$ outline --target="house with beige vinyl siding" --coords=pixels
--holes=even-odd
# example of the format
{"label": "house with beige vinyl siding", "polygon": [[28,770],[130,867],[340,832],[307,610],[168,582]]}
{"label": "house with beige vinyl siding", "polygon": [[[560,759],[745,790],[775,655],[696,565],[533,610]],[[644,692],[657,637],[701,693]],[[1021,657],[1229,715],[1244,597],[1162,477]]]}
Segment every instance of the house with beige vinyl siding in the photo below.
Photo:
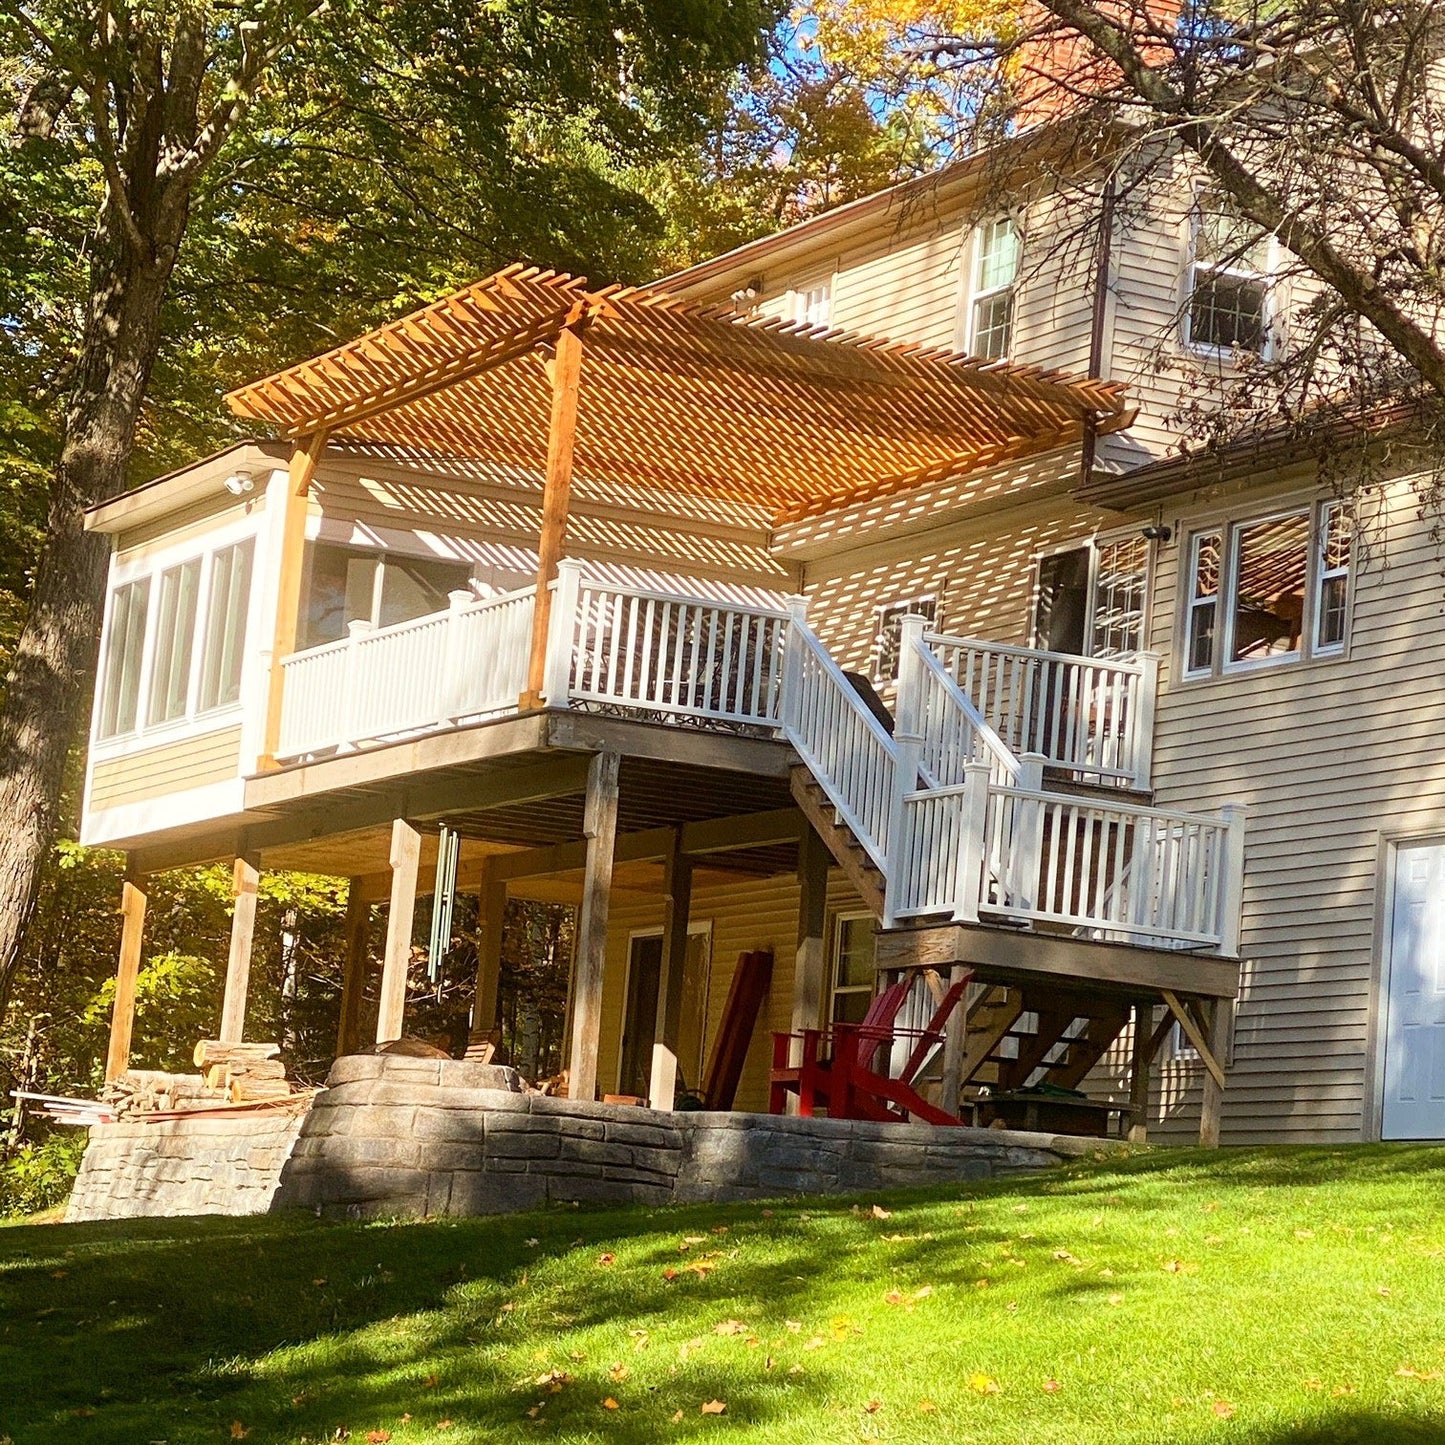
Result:
{"label": "house with beige vinyl siding", "polygon": [[[1221,244],[1227,225],[1191,187],[1125,223],[1033,182],[1011,197],[978,159],[852,204],[636,292],[514,267],[351,344],[234,393],[232,409],[276,439],[245,444],[95,509],[90,523],[115,545],[82,838],[129,854],[123,976],[143,953],[144,878],[165,867],[234,858],[239,899],[265,868],[300,868],[349,878],[353,917],[336,1052],[403,1037],[412,923],[447,886],[477,891],[482,919],[469,1048],[495,1048],[501,910],[510,896],[577,907],[563,1085],[572,1099],[1021,1126],[1227,1142],[1445,1136],[1430,1061],[1445,1059],[1416,984],[1431,966],[1445,818],[1433,794],[1430,646],[1439,566],[1405,478],[1373,491],[1366,519],[1288,450],[1207,463],[1177,459],[1179,393],[1222,386],[1243,355],[1287,344],[1268,251]],[[245,1038],[246,909],[239,907],[220,1040]],[[125,1068],[129,1025],[121,987],[109,1070]],[[368,958],[364,921],[386,909],[383,956]]]}

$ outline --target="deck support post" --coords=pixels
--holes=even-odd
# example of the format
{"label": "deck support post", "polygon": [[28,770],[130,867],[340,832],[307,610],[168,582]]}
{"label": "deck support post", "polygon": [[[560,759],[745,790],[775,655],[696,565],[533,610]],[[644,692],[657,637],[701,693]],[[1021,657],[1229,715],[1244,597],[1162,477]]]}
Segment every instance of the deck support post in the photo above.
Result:
{"label": "deck support post", "polygon": [[1234,1020],[1234,1000],[1216,999],[1209,1005],[1209,1054],[1219,1067],[1217,1071],[1207,1068],[1203,1082],[1199,1143],[1204,1148],[1218,1148],[1220,1141],[1224,1088],[1223,1067],[1228,1055]]}
{"label": "deck support post", "polygon": [[402,1038],[408,970],[421,850],[421,832],[404,819],[398,818],[393,823],[390,856],[392,879],[377,1024],[377,1044]]}
{"label": "deck support post", "polygon": [[678,1073],[677,1047],[680,1030],[689,935],[688,931],[693,864],[690,858],[682,852],[680,829],[674,835],[673,847],[665,859],[663,884],[664,902],[663,944],[649,1087],[649,1103],[654,1109],[669,1110],[674,1107]]}
{"label": "deck support post", "polygon": [[605,751],[595,754],[590,763],[585,797],[583,833],[587,843],[582,902],[578,921],[572,982],[572,1012],[568,1086],[568,1099],[592,1101],[596,1094],[600,1035],[605,976],[606,938],[617,826],[620,760],[618,753]]}
{"label": "deck support post", "polygon": [[242,855],[235,858],[233,876],[233,913],[221,1019],[218,1037],[221,1043],[235,1043],[243,1041],[260,877],[259,858],[255,855]]}
{"label": "deck support post", "polygon": [[[797,873],[799,888],[799,904],[790,1027],[790,1032],[796,1035],[820,1027],[826,974],[826,931],[828,879],[831,857],[822,838],[811,826],[805,826],[797,848]],[[794,1040],[792,1063],[795,1067],[801,1063],[800,1041]],[[789,1095],[789,1108],[796,1107],[796,1095]]]}
{"label": "deck support post", "polygon": [[1153,1005],[1145,1003],[1134,1003],[1132,1013],[1132,1048],[1130,1086],[1131,1117],[1127,1136],[1130,1142],[1143,1144],[1147,1140],[1150,1087],[1150,1073],[1154,1047],[1153,1036]]}
{"label": "deck support post", "polygon": [[552,600],[551,587],[563,554],[569,510],[582,354],[581,323],[563,326],[557,337],[555,357],[549,365],[552,391],[533,626],[526,689],[519,701],[519,710],[528,711],[542,707]]}
{"label": "deck support post", "polygon": [[481,1045],[492,1039],[497,1023],[503,928],[507,896],[507,881],[499,875],[492,859],[483,862],[479,894],[478,965],[468,1047]]}
{"label": "deck support post", "polygon": [[355,1052],[360,1046],[360,1015],[368,961],[371,903],[364,892],[364,880],[353,877],[349,882],[344,928],[345,952],[343,983],[337,1041],[337,1056],[341,1057]]}
{"label": "deck support post", "polygon": [[[959,1113],[962,1081],[962,1067],[966,1052],[968,1012],[965,995],[961,997],[946,1022],[943,1052],[943,1071],[941,1084],[940,1107],[951,1116],[957,1117]],[[950,970],[949,989],[968,980],[972,971],[962,964],[954,964]]]}
{"label": "deck support post", "polygon": [[301,601],[309,489],[330,434],[321,430],[295,441],[275,528],[271,532],[272,544],[279,549],[277,560],[270,566],[275,578],[276,603],[264,731],[258,769],[275,768],[281,733],[284,679],[282,660],[296,650]]}
{"label": "deck support post", "polygon": [[136,983],[140,965],[147,900],[146,880],[143,876],[128,871],[123,885],[121,906],[122,928],[117,970],[117,979],[104,1077],[107,1083],[120,1076],[128,1067],[135,1008]]}

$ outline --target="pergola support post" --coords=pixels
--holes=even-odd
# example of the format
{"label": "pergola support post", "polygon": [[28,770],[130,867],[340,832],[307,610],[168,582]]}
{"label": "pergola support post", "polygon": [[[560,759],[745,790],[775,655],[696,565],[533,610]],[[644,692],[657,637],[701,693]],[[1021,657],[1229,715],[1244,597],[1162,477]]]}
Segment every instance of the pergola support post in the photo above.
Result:
{"label": "pergola support post", "polygon": [[[832,860],[822,839],[811,826],[806,826],[799,840],[797,852],[797,871],[799,898],[790,1029],[793,1034],[820,1027],[826,972],[826,928],[828,876]],[[795,1096],[790,1095],[790,1106],[796,1104]]]}
{"label": "pergola support post", "polygon": [[253,855],[242,855],[235,858],[233,874],[233,913],[220,1026],[218,1036],[221,1043],[239,1043],[244,1035],[260,876],[259,858]]}
{"label": "pergola support post", "polygon": [[1130,1086],[1131,1113],[1128,1134],[1129,1142],[1142,1143],[1147,1141],[1150,1088],[1150,1073],[1154,1048],[1153,1033],[1153,1008],[1151,1004],[1136,1002],[1132,1010],[1132,1048]]}
{"label": "pergola support post", "polygon": [[565,546],[575,445],[582,348],[580,325],[564,326],[557,336],[555,357],[550,364],[552,391],[535,602],[526,690],[518,703],[522,712],[542,707],[552,603],[552,587]]}
{"label": "pergola support post", "polygon": [[692,873],[692,861],[682,850],[679,831],[664,864],[664,909],[663,944],[649,1088],[649,1102],[654,1109],[669,1110],[674,1107],[678,1073],[677,1049],[682,1013],[684,979],[687,955]]}
{"label": "pergola support post", "polygon": [[412,934],[421,850],[421,833],[406,820],[398,818],[393,823],[390,857],[392,879],[377,1024],[377,1044],[402,1038],[408,969],[411,953]]}
{"label": "pergola support post", "polygon": [[617,825],[620,757],[616,752],[597,752],[589,766],[584,813],[584,835],[587,846],[582,901],[577,929],[572,989],[571,1049],[568,1070],[568,1098],[591,1101],[596,1096],[602,1006],[604,989],[606,937]]}
{"label": "pergola support post", "polygon": [[365,893],[364,879],[352,878],[349,883],[344,929],[345,953],[343,984],[337,1042],[337,1056],[341,1057],[355,1052],[360,1046],[360,1028],[361,1010],[368,960],[371,908],[371,902]]}
{"label": "pergola support post", "polygon": [[137,976],[140,968],[147,901],[146,879],[128,871],[122,886],[121,916],[122,925],[115,994],[105,1069],[105,1081],[110,1082],[125,1072],[128,1066],[134,1019]]}

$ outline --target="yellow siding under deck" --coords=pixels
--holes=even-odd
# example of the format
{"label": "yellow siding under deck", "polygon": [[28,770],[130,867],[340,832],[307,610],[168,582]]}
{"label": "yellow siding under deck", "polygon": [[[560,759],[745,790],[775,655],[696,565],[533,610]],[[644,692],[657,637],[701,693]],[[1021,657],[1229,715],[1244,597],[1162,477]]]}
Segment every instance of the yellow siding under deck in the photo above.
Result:
{"label": "yellow siding under deck", "polygon": [[93,811],[118,807],[238,777],[240,769],[241,727],[237,725],[95,763],[87,806]]}

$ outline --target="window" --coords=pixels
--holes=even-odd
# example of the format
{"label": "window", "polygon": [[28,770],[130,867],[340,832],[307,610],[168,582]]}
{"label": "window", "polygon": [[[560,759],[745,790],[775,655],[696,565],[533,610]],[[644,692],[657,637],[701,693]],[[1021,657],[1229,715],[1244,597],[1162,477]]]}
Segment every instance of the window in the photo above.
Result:
{"label": "window", "polygon": [[319,543],[312,548],[302,632],[304,646],[313,646],[345,638],[350,621],[368,621],[374,626],[385,626],[446,609],[449,592],[470,586],[470,565],[464,562],[412,558],[389,553],[366,552]]}
{"label": "window", "polygon": [[832,970],[828,1022],[858,1023],[864,1019],[872,1002],[875,986],[875,920],[871,914],[840,915],[834,923]]}
{"label": "window", "polygon": [[199,707],[202,711],[235,703],[239,701],[247,617],[249,606],[254,543],[248,540],[217,552],[212,560],[206,617],[206,628]]}
{"label": "window", "polygon": [[1019,231],[1011,217],[1003,216],[979,226],[975,233],[973,283],[970,296],[968,351],[976,356],[988,359],[1003,359],[1009,354],[1014,306],[1014,291],[1020,259]]}
{"label": "window", "polygon": [[1199,676],[1341,652],[1346,634],[1352,523],[1344,503],[1331,502],[1318,507],[1295,508],[1194,534],[1188,552],[1190,574],[1185,625],[1186,676]]}
{"label": "window", "polygon": [[931,625],[936,619],[936,599],[931,596],[922,596],[883,605],[878,612],[877,632],[875,637],[876,677],[880,682],[891,682],[898,678],[901,653],[902,620],[909,615],[920,615]]}
{"label": "window", "polygon": [[1225,351],[1244,351],[1265,354],[1268,349],[1268,279],[1270,238],[1236,216],[1216,193],[1201,192],[1194,212],[1186,323],[1188,340],[1191,345]]}
{"label": "window", "polygon": [[1135,531],[1125,536],[1100,540],[1039,558],[1034,610],[1034,645],[1048,651],[1112,658],[1134,655],[1142,648],[1150,555],[1150,543]]}
{"label": "window", "polygon": [[823,280],[806,287],[790,290],[788,294],[788,319],[812,327],[828,327],[831,323],[831,280]]}
{"label": "window", "polygon": [[108,738],[134,730],[137,723],[140,678],[149,603],[150,578],[117,587],[112,594],[98,732],[99,738]]}
{"label": "window", "polygon": [[147,719],[147,725],[183,718],[187,711],[201,561],[197,558],[162,572],[159,581],[159,596]]}

